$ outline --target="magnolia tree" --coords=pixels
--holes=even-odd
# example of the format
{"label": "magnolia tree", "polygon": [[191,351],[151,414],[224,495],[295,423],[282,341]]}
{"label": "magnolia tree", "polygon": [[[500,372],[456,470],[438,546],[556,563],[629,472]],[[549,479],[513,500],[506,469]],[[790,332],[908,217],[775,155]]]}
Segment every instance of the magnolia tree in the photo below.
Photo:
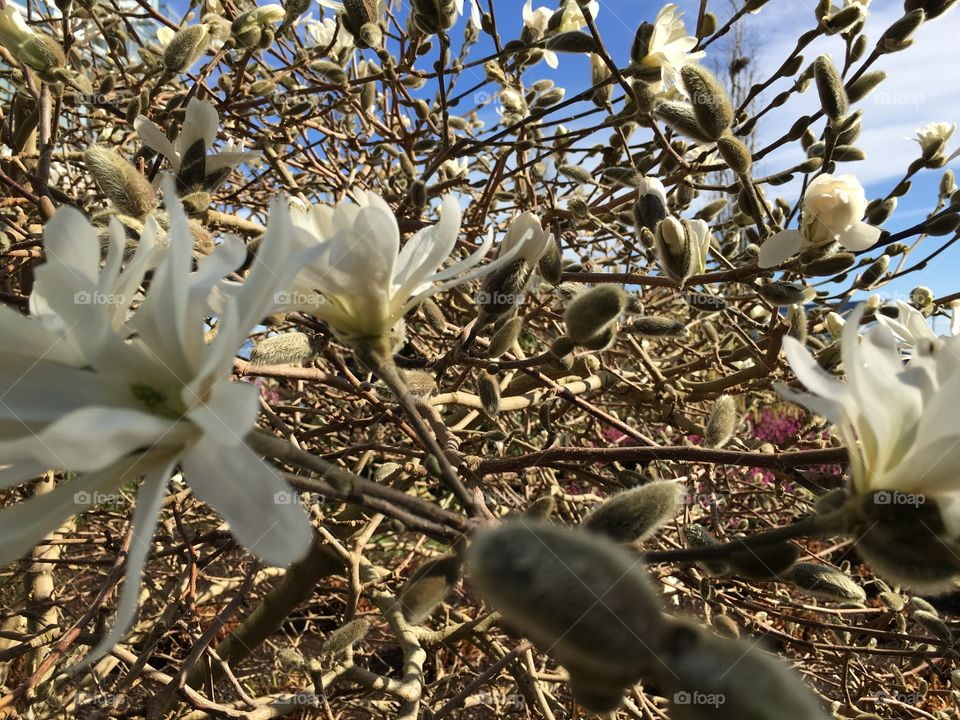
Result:
{"label": "magnolia tree", "polygon": [[[787,0],[667,5],[565,0],[545,6],[483,0],[352,0],[253,5],[252,0],[189,0],[161,9],[146,0],[60,0],[21,7],[0,1],[0,273],[0,718],[543,717],[700,718],[954,718],[960,680],[950,599],[960,577],[960,335],[952,295],[908,284],[960,238],[960,194],[948,169],[953,125],[927,117],[890,191],[872,198],[858,178],[859,138],[879,114],[862,102],[886,82],[881,59],[898,52],[906,64],[927,24],[957,23],[953,0],[906,0],[891,24],[871,25],[869,0],[808,0],[792,51],[752,66],[741,29]],[[628,5],[647,20],[629,29],[617,15]],[[921,180],[940,191],[909,195]],[[882,288],[908,288],[893,303]]]}

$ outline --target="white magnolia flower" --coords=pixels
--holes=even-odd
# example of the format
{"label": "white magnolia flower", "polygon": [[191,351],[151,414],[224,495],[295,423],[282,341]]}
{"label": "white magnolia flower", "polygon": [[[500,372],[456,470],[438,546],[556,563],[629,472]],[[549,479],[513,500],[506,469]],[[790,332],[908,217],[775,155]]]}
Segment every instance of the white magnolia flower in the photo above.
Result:
{"label": "white magnolia flower", "polygon": [[392,337],[399,341],[403,336],[403,316],[425,299],[439,292],[491,272],[510,260],[524,248],[518,246],[485,266],[477,267],[493,244],[492,235],[469,257],[441,270],[441,265],[451,256],[460,230],[461,209],[452,195],[443,199],[438,224],[421,229],[400,248],[400,233],[394,213],[383,199],[374,193],[359,191],[356,203],[344,202],[336,206],[315,204],[306,212],[290,209],[290,220],[300,231],[297,236],[309,246],[318,246],[323,249],[318,258],[298,273],[280,299],[280,305],[309,313],[328,324],[343,341],[349,343]]}
{"label": "white magnolia flower", "polygon": [[[550,8],[542,6],[534,10],[532,6],[532,0],[526,0],[522,9],[522,17],[523,23],[530,31],[536,40],[542,38],[547,34],[550,20],[554,13]],[[543,58],[547,65],[554,69],[558,67],[559,62],[557,54],[553,51],[544,49],[543,54]]]}
{"label": "white magnolia flower", "polygon": [[353,36],[343,25],[332,18],[327,17],[320,20],[307,20],[304,24],[317,46],[321,48],[329,48],[328,54],[334,57],[339,57],[342,51],[354,48]]}
{"label": "white magnolia flower", "polygon": [[850,251],[862,251],[871,247],[879,240],[880,230],[862,221],[867,204],[864,190],[855,176],[822,174],[813,180],[805,192],[803,202],[803,216],[800,230],[784,230],[768,238],[760,248],[758,264],[762,269],[779,265],[804,248],[818,246],[837,241]]}
{"label": "white magnolia flower", "polygon": [[[563,4],[560,10],[561,14],[558,24],[553,27],[553,32],[559,33],[577,31],[587,26],[587,22],[584,16],[582,9],[576,0],[566,0]],[[592,0],[587,4],[592,18],[596,19],[600,10],[600,4],[596,0]]]}
{"label": "white magnolia flower", "polygon": [[936,342],[937,337],[921,312],[904,301],[897,301],[898,318],[894,319],[881,313],[876,313],[877,320],[891,331],[903,347],[907,349],[913,349],[923,344],[927,346]]}
{"label": "white magnolia flower", "polygon": [[676,4],[670,3],[662,8],[655,19],[652,33],[648,45],[647,53],[638,65],[644,68],[660,69],[660,82],[651,83],[651,90],[662,91],[680,83],[680,71],[684,65],[698,61],[707,54],[703,51],[693,51],[698,43],[698,39],[688,34],[682,18],[683,14]]}
{"label": "white magnolia flower", "polygon": [[916,131],[916,141],[920,144],[923,157],[931,159],[942,155],[945,149],[947,143],[952,136],[956,129],[956,124],[943,122],[933,122]]}
{"label": "white magnolia flower", "polygon": [[[476,1],[477,0],[468,0],[470,7],[470,13],[469,22],[479,28],[481,25],[481,13]],[[464,0],[454,0],[455,7],[458,15],[464,15]]]}
{"label": "white magnolia flower", "polygon": [[137,117],[133,125],[141,141],[147,146],[163,155],[169,162],[175,175],[179,176],[184,158],[198,142],[202,141],[205,155],[203,170],[208,183],[214,187],[222,181],[231,170],[241,163],[260,156],[259,152],[242,150],[230,141],[218,151],[212,151],[220,124],[219,114],[211,103],[193,98],[189,101],[181,130],[172,143],[162,129],[143,115]]}
{"label": "white magnolia flower", "polygon": [[[143,478],[137,493],[126,576],[113,629],[89,657],[96,657],[115,643],[129,626],[137,609],[142,568],[150,549],[166,485],[178,465],[196,496],[217,508],[240,543],[269,564],[287,565],[305,554],[313,533],[299,504],[275,502],[288,494],[288,484],[249,449],[242,439],[255,427],[258,393],[254,385],[230,381],[233,357],[255,325],[271,310],[278,283],[284,283],[299,264],[312,258],[296,248],[282,223],[269,229],[245,283],[219,287],[225,274],[243,263],[247,253],[241,240],[231,236],[191,272],[192,242],[186,219],[169,183],[166,193],[170,224],[166,247],[157,245],[158,226],[149,218],[134,257],[121,273],[126,234],[118,222],[111,224],[105,265],[100,269],[100,242],[93,226],[74,208],[60,208],[43,230],[47,262],[37,269],[31,304],[36,317],[26,317],[0,306],[0,373],[5,391],[0,407],[0,487],[13,487],[51,468],[75,475],[48,493],[0,510],[0,566],[17,559],[76,513],[107,494],[117,494],[125,484]],[[149,269],[154,271],[146,297],[130,318],[133,295]],[[216,338],[205,343],[205,321],[214,303],[220,308]]]}
{"label": "white magnolia flower", "polygon": [[665,208],[667,205],[667,192],[665,187],[660,179],[652,176],[644,176],[640,181],[638,185],[638,196],[654,195]]}
{"label": "white magnolia flower", "polygon": [[[945,538],[960,539],[960,483],[956,472],[960,459],[960,427],[955,403],[960,387],[960,337],[945,338],[918,349],[908,363],[903,363],[893,331],[885,324],[877,324],[859,336],[858,329],[865,307],[860,305],[851,315],[842,330],[841,349],[846,378],[845,383],[824,371],[799,341],[785,336],[783,348],[792,370],[811,393],[796,393],[781,384],[779,393],[831,421],[849,453],[850,493],[865,500],[875,515],[859,535],[858,545],[873,564],[891,576],[912,576],[906,581],[919,587],[935,583],[937,572],[929,573],[922,567],[911,570],[887,558],[897,550],[903,558],[915,552],[918,565],[924,564],[920,549],[903,548],[903,539],[912,534],[903,527],[882,527],[888,520],[875,505],[906,505],[911,498],[914,506],[936,507],[944,524]],[[941,532],[931,525],[916,536],[917,543],[929,532],[942,553]],[[885,540],[891,532],[898,533],[899,546]],[[907,519],[894,517],[893,525]],[[941,569],[950,574],[956,567]],[[879,524],[876,534],[869,531]]]}

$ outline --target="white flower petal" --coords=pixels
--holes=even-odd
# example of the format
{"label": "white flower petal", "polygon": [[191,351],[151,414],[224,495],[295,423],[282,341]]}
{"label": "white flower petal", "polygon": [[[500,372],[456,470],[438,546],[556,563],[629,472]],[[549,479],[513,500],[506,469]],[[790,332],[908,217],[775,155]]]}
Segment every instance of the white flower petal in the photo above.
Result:
{"label": "white flower petal", "polygon": [[760,247],[758,262],[759,268],[768,268],[778,266],[800,251],[804,242],[803,236],[796,230],[783,230],[768,238]]}
{"label": "white flower petal", "polygon": [[168,482],[175,463],[172,459],[158,466],[146,476],[137,493],[137,500],[132,521],[132,533],[126,560],[126,573],[112,627],[101,640],[73,670],[81,670],[96,662],[120,641],[132,625],[137,615],[143,569],[151,548]]}
{"label": "white flower petal", "polygon": [[196,445],[183,459],[186,477],[194,493],[217,510],[227,522],[239,542],[251,552],[270,565],[288,566],[306,555],[314,533],[300,503],[292,500],[294,493],[277,473],[266,465],[244,444],[228,448],[220,448],[210,443]]}

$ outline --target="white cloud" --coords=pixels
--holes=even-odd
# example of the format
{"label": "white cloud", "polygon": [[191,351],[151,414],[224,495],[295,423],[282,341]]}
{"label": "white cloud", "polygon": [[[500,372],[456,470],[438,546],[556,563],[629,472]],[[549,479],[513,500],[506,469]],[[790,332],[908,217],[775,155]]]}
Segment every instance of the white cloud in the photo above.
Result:
{"label": "white cloud", "polygon": [[[960,122],[960,97],[951,74],[960,64],[960,41],[957,15],[955,11],[925,24],[914,34],[915,44],[906,50],[880,57],[870,68],[887,71],[888,78],[853,109],[863,110],[863,131],[856,145],[866,152],[867,159],[860,162],[838,164],[839,171],[855,173],[865,185],[876,183],[895,183],[903,174],[909,162],[919,156],[919,147],[913,138],[917,129],[935,121]],[[755,61],[764,76],[780,65],[795,47],[797,35],[814,26],[813,3],[771,2],[759,15],[746,18],[764,43]],[[799,115],[815,113],[820,108],[815,86],[812,82],[804,94],[792,97],[787,104],[768,113],[758,126],[759,148],[782,135]],[[866,57],[884,30],[904,13],[900,0],[873,0],[866,26],[869,43]],[[821,53],[830,54],[837,66],[842,68],[845,47],[841,36],[819,38],[803,51],[805,66]],[[765,174],[781,170],[805,157],[795,142],[771,154],[758,167],[758,173]],[[780,80],[765,94],[766,99],[788,87],[789,81]],[[798,186],[791,184],[776,189],[778,194],[790,197]],[[813,129],[819,133],[824,124],[822,119]],[[959,135],[953,139],[950,149],[960,141]],[[852,67],[860,67],[862,59]],[[951,165],[960,165],[956,159]]]}

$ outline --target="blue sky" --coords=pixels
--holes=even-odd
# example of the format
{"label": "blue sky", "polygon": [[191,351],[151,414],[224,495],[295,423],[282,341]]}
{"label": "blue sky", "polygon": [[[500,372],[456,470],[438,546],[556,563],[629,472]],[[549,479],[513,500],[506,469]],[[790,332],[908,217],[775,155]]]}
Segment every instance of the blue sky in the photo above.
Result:
{"label": "blue sky", "polygon": [[[864,111],[862,136],[856,144],[868,154],[865,161],[839,164],[838,173],[854,173],[866,187],[868,199],[886,195],[897,183],[911,160],[919,156],[919,147],[913,139],[916,130],[933,121],[958,122],[960,99],[955,74],[960,65],[960,11],[955,9],[943,17],[923,25],[916,34],[914,47],[881,58],[872,68],[886,70],[889,78],[856,107]],[[749,35],[759,44],[755,56],[751,59],[763,79],[791,53],[798,35],[815,26],[814,9],[818,0],[770,0],[758,15],[748,15],[743,21]],[[601,0],[597,23],[610,53],[621,66],[629,62],[629,48],[638,24],[653,20],[663,4],[648,0]],[[885,286],[879,293],[889,299],[905,297],[918,284],[930,286],[938,297],[960,289],[952,269],[960,264],[960,249],[954,247],[945,252],[931,266]],[[934,206],[943,170],[927,170],[914,177],[912,189],[884,227],[894,232],[915,224]],[[590,83],[590,67],[587,55],[562,54],[557,71],[541,62],[524,76],[528,87],[536,79],[549,78],[566,89],[568,98]],[[801,114],[810,114],[820,107],[813,86],[767,115],[758,127],[759,148],[778,136]],[[884,29],[903,14],[902,0],[872,0],[866,28],[871,48]],[[504,42],[519,37],[522,0],[495,0],[498,29]],[[754,173],[763,175],[792,166],[806,157],[798,144],[791,144],[758,163]],[[805,63],[825,52],[842,59],[844,42],[839,36],[819,39],[804,51]],[[770,198],[781,195],[793,203],[799,194],[799,180],[767,191]],[[456,89],[461,93],[484,78],[481,67],[466,70]],[[692,33],[700,0],[678,0]],[[469,57],[478,58],[493,52],[493,44],[484,33]],[[708,8],[716,12],[722,22],[730,15],[729,0],[710,0]],[[911,264],[934,249],[937,239],[926,240],[912,255]],[[492,132],[498,118],[491,103],[481,114]],[[456,51],[466,19],[461,17],[450,34]],[[775,83],[760,101],[788,87],[788,80]],[[534,0],[534,7],[558,7],[559,0]],[[430,54],[421,59],[421,68],[430,68],[436,56]],[[948,153],[960,145],[960,132],[948,143]],[[428,98],[435,92],[429,83],[420,94]],[[960,172],[960,157],[949,166]],[[315,17],[322,14],[317,4],[310,12]],[[483,9],[489,0],[479,0]],[[707,53],[720,52],[712,46]],[[819,132],[823,121],[813,128]],[[466,100],[459,109],[466,111]]]}

